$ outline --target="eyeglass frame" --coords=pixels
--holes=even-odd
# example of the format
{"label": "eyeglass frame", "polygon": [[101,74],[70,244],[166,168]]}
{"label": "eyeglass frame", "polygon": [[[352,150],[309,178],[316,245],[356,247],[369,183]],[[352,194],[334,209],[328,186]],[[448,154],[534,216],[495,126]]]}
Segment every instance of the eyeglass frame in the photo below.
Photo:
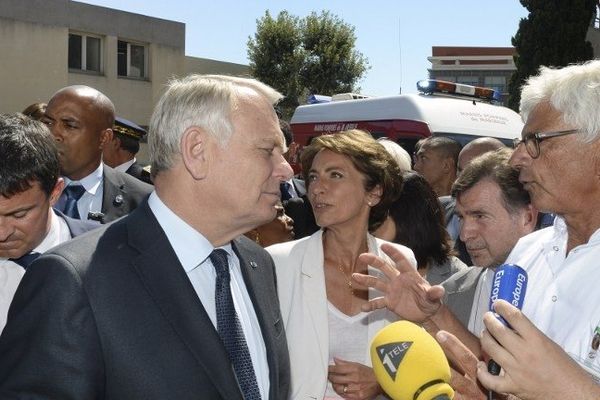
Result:
{"label": "eyeglass frame", "polygon": [[[531,158],[535,159],[539,157],[541,153],[540,146],[540,142],[541,142],[547,139],[563,136],[573,134],[579,132],[579,129],[571,129],[567,130],[557,131],[531,133],[527,134],[524,138],[517,138],[513,139],[513,148],[517,149],[520,144],[523,143],[527,152]],[[533,155],[528,143],[533,143],[535,152]]]}

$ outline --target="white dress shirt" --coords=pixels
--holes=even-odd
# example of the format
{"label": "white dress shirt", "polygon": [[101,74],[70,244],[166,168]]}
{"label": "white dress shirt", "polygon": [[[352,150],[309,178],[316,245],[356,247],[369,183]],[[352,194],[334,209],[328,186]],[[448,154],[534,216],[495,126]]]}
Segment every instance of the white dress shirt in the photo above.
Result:
{"label": "white dress shirt", "polygon": [[600,326],[600,269],[597,263],[600,258],[600,229],[594,233],[586,244],[579,245],[566,254],[568,234],[565,221],[557,216],[554,225],[526,236],[519,241],[507,259],[507,263],[517,264],[528,272],[529,282],[522,312],[543,332],[559,345],[576,361],[590,372],[598,381],[600,377],[600,357],[596,357],[596,350],[591,348],[595,329]]}
{"label": "white dress shirt", "polygon": [[[103,168],[104,164],[101,162],[97,169],[87,176],[78,181],[73,181],[66,177],[63,177],[65,184],[65,189],[69,184],[74,185],[81,184],[86,191],[77,202],[77,206],[81,221],[82,220],[88,220],[88,216],[89,212],[101,212],[103,196]],[[63,211],[66,200],[66,193],[63,191],[56,205],[56,208]]]}
{"label": "white dress shirt", "polygon": [[136,162],[136,158],[134,157],[133,159],[126,161],[126,162],[115,167],[113,168],[116,170],[121,172],[126,173],[130,166],[134,164]]}
{"label": "white dress shirt", "polygon": [[[0,258],[0,334],[6,323],[8,309],[20,282],[26,270],[18,264],[6,258]],[[43,253],[55,246],[72,238],[68,227],[65,221],[52,212],[50,212],[50,228],[47,234],[41,243],[31,251],[39,253]]]}
{"label": "white dress shirt", "polygon": [[[212,245],[204,236],[189,225],[166,206],[154,191],[150,196],[148,202],[150,208],[157,219],[194,288],[215,329],[217,329],[217,323],[215,299],[216,272],[209,257],[214,249]],[[228,253],[231,278],[230,286],[235,309],[244,333],[252,361],[259,389],[263,399],[269,399],[269,370],[266,353],[266,349],[257,316],[244,282],[239,261],[230,244],[220,247]]]}

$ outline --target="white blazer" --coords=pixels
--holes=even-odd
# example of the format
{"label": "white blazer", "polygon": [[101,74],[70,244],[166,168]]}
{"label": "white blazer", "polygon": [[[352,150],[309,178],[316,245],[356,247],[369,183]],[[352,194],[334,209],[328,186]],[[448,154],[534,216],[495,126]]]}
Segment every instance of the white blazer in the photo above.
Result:
{"label": "white blazer", "polygon": [[[311,399],[323,399],[326,390],[329,352],[328,305],[326,294],[322,237],[323,230],[319,230],[311,236],[295,241],[282,243],[271,246],[266,249],[271,255],[275,263],[277,275],[277,286],[282,316],[286,332],[290,359],[291,378],[290,399],[298,400]],[[394,313],[384,310],[373,311],[381,313],[380,317],[369,323],[368,330],[369,342],[366,347],[367,355],[366,360],[370,359],[369,346],[375,334],[387,324],[399,319]],[[379,249],[383,243],[387,243],[368,234],[367,240],[369,252],[385,258],[390,259]],[[391,243],[406,255],[416,269],[416,261],[411,250],[407,247]],[[381,296],[381,292],[369,288],[369,299]],[[382,276],[381,272],[369,266],[369,274]]]}

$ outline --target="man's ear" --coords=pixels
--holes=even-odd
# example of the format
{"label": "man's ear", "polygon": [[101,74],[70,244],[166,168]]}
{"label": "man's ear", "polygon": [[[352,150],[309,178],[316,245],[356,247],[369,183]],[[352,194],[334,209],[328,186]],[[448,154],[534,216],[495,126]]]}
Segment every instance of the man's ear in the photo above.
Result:
{"label": "man's ear", "polygon": [[114,136],[112,129],[108,128],[100,132],[100,149],[103,149],[113,140]]}
{"label": "man's ear", "polygon": [[55,185],[50,194],[49,200],[50,204],[51,207],[55,205],[55,204],[58,200],[65,186],[64,179],[60,176],[57,180]]}
{"label": "man's ear", "polygon": [[214,140],[210,134],[200,127],[192,126],[185,130],[180,141],[180,145],[182,161],[186,169],[194,179],[199,180],[204,179],[207,175],[209,168],[210,154],[215,147]]}
{"label": "man's ear", "polygon": [[537,223],[539,211],[532,205],[530,204],[525,207],[526,208],[524,212],[524,218],[523,223],[526,230],[532,232],[535,230]]}

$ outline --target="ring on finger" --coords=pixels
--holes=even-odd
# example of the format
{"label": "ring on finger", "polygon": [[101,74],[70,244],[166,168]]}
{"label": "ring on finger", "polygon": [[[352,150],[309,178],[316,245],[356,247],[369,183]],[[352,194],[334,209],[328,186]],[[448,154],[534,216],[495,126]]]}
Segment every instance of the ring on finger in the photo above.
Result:
{"label": "ring on finger", "polygon": [[346,394],[348,390],[348,385],[344,385],[343,388],[343,390],[342,390],[344,394]]}

